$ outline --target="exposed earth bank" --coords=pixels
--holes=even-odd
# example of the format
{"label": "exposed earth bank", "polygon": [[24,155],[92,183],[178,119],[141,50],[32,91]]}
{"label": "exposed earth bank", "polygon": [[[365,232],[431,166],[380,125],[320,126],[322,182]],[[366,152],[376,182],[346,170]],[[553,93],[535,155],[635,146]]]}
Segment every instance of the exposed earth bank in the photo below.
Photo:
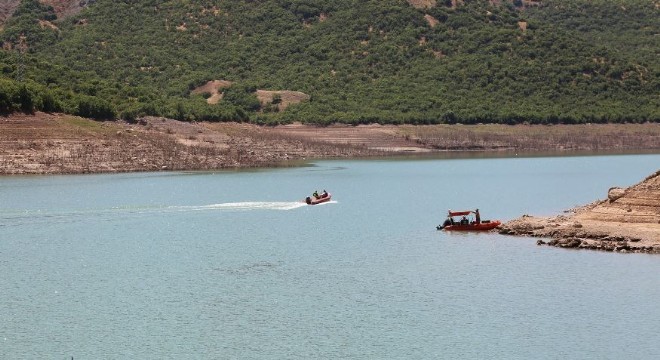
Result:
{"label": "exposed earth bank", "polygon": [[625,189],[616,187],[609,190],[607,199],[598,201],[585,206],[570,210],[567,214],[549,218],[541,218],[526,215],[501,225],[499,232],[503,234],[549,238],[549,240],[538,239],[537,244],[565,248],[588,249],[618,252],[660,253],[660,170],[637,184]]}
{"label": "exposed earth bank", "polygon": [[48,174],[186,170],[208,170],[250,167],[286,166],[301,160],[317,158],[357,157],[440,152],[469,151],[475,152],[494,151],[506,153],[549,151],[593,151],[660,150],[660,124],[542,125],[371,125],[336,125],[324,127],[296,124],[268,127],[239,123],[188,123],[163,118],[145,117],[132,124],[121,122],[99,122],[67,115],[38,113],[33,115],[18,114],[0,117],[0,174]]}
{"label": "exposed earth bank", "polygon": [[251,124],[231,123],[188,123],[162,118],[146,117],[133,124],[122,122],[99,122],[72,116],[39,113],[35,115],[15,115],[0,118],[0,174],[58,174],[184,170],[209,170],[254,167],[285,166],[292,161],[315,158],[377,155],[383,152],[357,145],[345,144],[331,144],[313,139],[293,137]]}

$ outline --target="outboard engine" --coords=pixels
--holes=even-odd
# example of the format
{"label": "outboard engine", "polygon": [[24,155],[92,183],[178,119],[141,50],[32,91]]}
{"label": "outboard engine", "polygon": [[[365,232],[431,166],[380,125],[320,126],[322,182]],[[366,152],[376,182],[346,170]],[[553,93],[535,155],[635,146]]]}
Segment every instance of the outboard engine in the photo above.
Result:
{"label": "outboard engine", "polygon": [[446,219],[442,225],[438,225],[436,228],[438,229],[436,230],[441,230],[447,226],[452,225],[452,223],[450,219]]}
{"label": "outboard engine", "polygon": [[307,204],[311,204],[311,197],[308,196],[307,198],[306,196],[306,200],[305,200]]}

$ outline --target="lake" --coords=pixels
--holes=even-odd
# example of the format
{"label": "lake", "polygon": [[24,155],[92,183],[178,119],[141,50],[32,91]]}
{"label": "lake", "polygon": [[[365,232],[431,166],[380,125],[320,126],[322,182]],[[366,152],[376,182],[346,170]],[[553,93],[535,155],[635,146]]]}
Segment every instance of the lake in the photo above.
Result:
{"label": "lake", "polygon": [[[479,208],[483,219],[511,220],[524,214],[550,215],[606,197],[609,186],[631,186],[660,168],[660,154],[615,156],[527,157],[467,159],[349,160],[319,161],[303,167],[246,171],[149,173],[61,176],[0,177],[0,359],[147,359],[178,358],[229,359],[565,359],[660,359],[660,256],[568,250],[536,245],[536,239],[503,236],[494,233],[454,234],[435,230],[448,211]],[[332,192],[332,202],[314,206],[303,205],[300,201],[316,189]]]}

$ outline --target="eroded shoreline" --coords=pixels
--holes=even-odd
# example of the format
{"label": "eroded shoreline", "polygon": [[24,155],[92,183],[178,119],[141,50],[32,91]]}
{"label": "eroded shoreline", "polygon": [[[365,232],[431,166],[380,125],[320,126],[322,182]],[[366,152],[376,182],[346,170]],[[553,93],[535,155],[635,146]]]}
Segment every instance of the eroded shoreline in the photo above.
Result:
{"label": "eroded shoreline", "polygon": [[470,152],[474,154],[528,152],[526,153],[593,151],[597,152],[660,151],[660,124],[544,125],[358,125],[336,125],[325,127],[297,124],[268,127],[242,123],[191,123],[162,118],[145,117],[132,124],[121,122],[100,122],[66,115],[39,113],[33,115],[17,114],[0,118],[0,174],[64,174],[147,171],[208,170],[282,166],[308,159],[341,158]]}
{"label": "eroded shoreline", "polygon": [[552,217],[537,217],[526,215],[501,225],[499,233],[509,235],[539,237],[537,244],[566,248],[596,250],[627,253],[627,252],[660,254],[660,170],[639,183],[627,188],[610,188],[607,198],[569,211],[565,214]]}

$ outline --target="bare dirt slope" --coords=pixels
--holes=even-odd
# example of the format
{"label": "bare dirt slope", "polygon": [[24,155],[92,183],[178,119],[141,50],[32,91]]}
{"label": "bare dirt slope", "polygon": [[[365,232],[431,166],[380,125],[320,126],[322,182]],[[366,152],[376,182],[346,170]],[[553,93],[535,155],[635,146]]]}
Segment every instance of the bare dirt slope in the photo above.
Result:
{"label": "bare dirt slope", "polygon": [[418,9],[422,9],[435,7],[437,4],[437,0],[407,0],[410,5]]}
{"label": "bare dirt slope", "polygon": [[355,126],[345,125],[336,125],[323,127],[295,124],[275,127],[272,131],[302,138],[312,138],[329,143],[361,145],[368,148],[399,152],[466,151],[582,151],[660,150],[660,124],[595,124],[550,126],[542,125],[520,125],[516,126],[492,124],[476,125],[380,125],[376,124]]}
{"label": "bare dirt slope", "polygon": [[94,0],[40,0],[42,4],[48,5],[52,6],[58,18],[59,19],[74,15],[78,13],[86,6],[96,1]]}
{"label": "bare dirt slope", "polygon": [[580,208],[571,210],[569,214],[550,218],[542,218],[525,216],[502,225],[500,233],[507,234],[552,238],[548,243],[540,239],[537,243],[567,248],[579,248],[611,251],[660,253],[660,170],[637,184],[626,189],[614,188],[610,189],[607,200],[598,201]]}
{"label": "bare dirt slope", "polygon": [[348,126],[350,125],[336,125],[325,127],[321,127],[305,125],[299,124],[284,125],[275,127],[270,131],[275,133],[289,136],[293,138],[304,139],[314,139],[326,143],[340,145],[350,145],[362,147],[375,150],[379,150],[402,153],[411,152],[429,152],[433,150],[433,147],[421,143],[407,135],[405,131],[406,127],[391,126],[385,126],[376,124],[370,125]]}
{"label": "bare dirt slope", "polygon": [[11,16],[14,12],[20,2],[20,0],[3,0],[1,1],[0,2],[0,29],[1,29],[3,25]]}
{"label": "bare dirt slope", "polygon": [[281,165],[283,162],[308,158],[363,156],[382,154],[379,151],[349,144],[331,144],[315,140],[293,137],[254,125],[234,123],[188,123],[162,118],[145,118],[134,124],[119,122],[101,122],[65,115],[39,113],[35,115],[18,114],[0,118],[0,174],[37,174],[177,170],[198,170]]}
{"label": "bare dirt slope", "polygon": [[205,84],[197,88],[192,91],[193,94],[202,94],[206,93],[211,95],[207,99],[207,103],[212,105],[218,103],[222,99],[224,94],[221,89],[227,88],[232,86],[232,82],[223,80],[215,80],[213,81],[209,81]]}
{"label": "bare dirt slope", "polygon": [[359,125],[334,125],[325,127],[297,124],[270,127],[233,123],[189,123],[160,118],[147,117],[139,120],[137,124],[118,122],[100,122],[64,115],[38,113],[34,115],[17,114],[0,118],[0,174],[112,172],[124,171],[179,170],[197,170],[239,167],[272,166],[291,160],[332,157],[352,157],[446,151],[516,151],[599,150],[660,150],[660,124],[544,126],[464,125]]}
{"label": "bare dirt slope", "polygon": [[[262,108],[270,104],[276,105],[279,111],[283,111],[290,105],[310,100],[310,95],[298,91],[282,90],[269,90],[257,89],[255,95],[261,104]],[[224,96],[224,89],[231,87],[233,83],[231,81],[223,80],[212,80],[192,90],[192,94],[208,94],[207,103],[212,105],[220,102]],[[278,101],[275,103],[275,98]]]}
{"label": "bare dirt slope", "polygon": [[[94,0],[40,0],[41,3],[47,5],[52,6],[58,18],[59,19],[74,15],[78,13],[86,6],[96,1]],[[0,28],[12,15],[18,6],[21,0],[0,0]]]}
{"label": "bare dirt slope", "polygon": [[310,99],[310,95],[301,92],[295,91],[281,90],[277,91],[261,90],[257,90],[256,95],[262,107],[268,104],[272,104],[276,98],[279,98],[277,105],[279,111],[284,111],[288,106],[292,104],[296,104]]}

